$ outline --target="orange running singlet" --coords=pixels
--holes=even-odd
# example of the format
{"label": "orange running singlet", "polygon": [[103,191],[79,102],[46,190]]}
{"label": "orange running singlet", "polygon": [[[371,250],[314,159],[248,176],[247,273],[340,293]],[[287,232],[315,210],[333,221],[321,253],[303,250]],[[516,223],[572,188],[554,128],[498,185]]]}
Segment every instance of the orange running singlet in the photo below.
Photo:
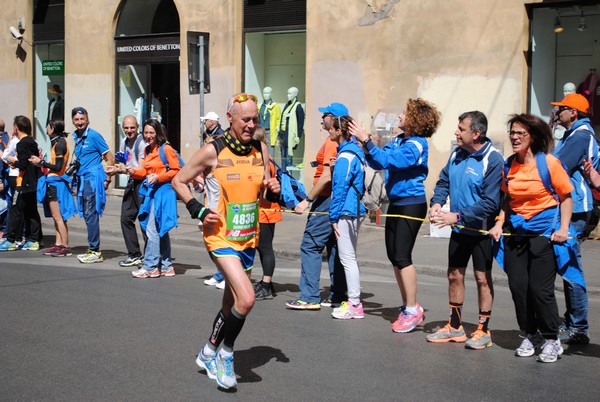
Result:
{"label": "orange running singlet", "polygon": [[221,216],[218,224],[211,228],[204,227],[204,241],[208,251],[229,247],[235,250],[241,251],[250,248],[255,248],[258,244],[259,195],[264,177],[264,163],[262,153],[254,146],[249,154],[244,156],[236,155],[226,144],[224,139],[218,137],[213,143],[217,151],[217,165],[213,173],[215,180],[218,184],[215,200],[211,200],[211,204],[216,204],[218,212]]}

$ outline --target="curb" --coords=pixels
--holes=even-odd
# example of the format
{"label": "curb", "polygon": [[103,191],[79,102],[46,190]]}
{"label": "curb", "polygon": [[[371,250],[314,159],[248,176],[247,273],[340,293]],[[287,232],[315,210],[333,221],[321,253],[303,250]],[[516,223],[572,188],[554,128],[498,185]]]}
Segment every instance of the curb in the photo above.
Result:
{"label": "curb", "polygon": [[[418,268],[418,274],[432,277],[447,278],[446,266],[434,266],[420,265]],[[391,270],[391,266],[389,262],[384,262],[365,259],[360,259],[359,264],[363,269]],[[501,271],[495,270],[492,275],[494,286],[508,287],[508,280],[505,274]],[[274,247],[274,252],[276,256],[282,257],[290,259],[300,260],[300,252],[280,249]],[[178,245],[187,246],[197,246],[202,242],[197,239],[193,239],[184,235],[177,238],[173,243]],[[101,236],[116,237],[122,237],[121,230],[107,229],[101,229]],[[77,224],[69,225],[69,231],[81,234],[86,234],[87,232],[85,225]],[[588,286],[587,289],[588,296],[600,297],[600,287]],[[52,233],[54,229],[49,220],[42,220],[42,229],[48,233]],[[564,288],[561,284],[556,286],[556,291],[564,294]],[[469,275],[464,279],[470,283],[475,283],[474,277]],[[375,230],[384,229],[377,226],[370,226]],[[323,260],[325,263],[327,260],[324,253]]]}

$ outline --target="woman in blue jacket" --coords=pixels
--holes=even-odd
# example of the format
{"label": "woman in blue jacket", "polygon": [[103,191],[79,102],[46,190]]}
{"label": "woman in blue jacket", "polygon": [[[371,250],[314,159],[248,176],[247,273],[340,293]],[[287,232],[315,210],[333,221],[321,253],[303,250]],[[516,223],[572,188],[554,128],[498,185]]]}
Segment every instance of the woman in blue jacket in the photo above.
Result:
{"label": "woman in blue jacket", "polygon": [[428,138],[434,134],[439,125],[441,116],[435,106],[421,98],[408,100],[406,108],[399,116],[399,127],[403,132],[381,149],[372,142],[364,127],[358,123],[350,123],[350,132],[362,145],[365,150],[367,164],[377,170],[386,169],[388,175],[386,188],[390,204],[387,214],[393,215],[386,219],[385,234],[386,249],[388,258],[394,267],[394,271],[403,301],[398,318],[392,325],[393,332],[403,333],[409,332],[425,320],[423,308],[416,301],[417,287],[416,271],[412,261],[412,252],[418,232],[427,211],[427,207],[424,182],[428,173]]}
{"label": "woman in blue jacket", "polygon": [[337,156],[332,174],[332,193],[329,214],[330,221],[337,240],[339,258],[344,268],[347,284],[348,300],[341,303],[340,307],[333,310],[332,317],[339,319],[359,319],[364,318],[363,306],[360,300],[360,275],[356,255],[359,226],[367,212],[359,198],[364,193],[364,151],[353,141],[349,132],[349,123],[353,120],[348,115],[337,118],[333,118],[331,127],[329,128],[330,138],[338,143]]}

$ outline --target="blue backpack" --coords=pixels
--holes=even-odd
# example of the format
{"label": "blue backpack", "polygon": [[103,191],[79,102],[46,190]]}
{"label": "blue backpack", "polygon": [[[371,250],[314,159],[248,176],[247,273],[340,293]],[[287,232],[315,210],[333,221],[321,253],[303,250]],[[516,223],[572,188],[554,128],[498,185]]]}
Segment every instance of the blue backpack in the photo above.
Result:
{"label": "blue backpack", "polygon": [[[162,162],[166,167],[167,171],[170,171],[170,167],[166,155],[164,148],[167,143],[169,142],[165,142],[160,146],[159,151],[159,155]],[[177,156],[179,161],[180,167],[183,167],[185,164],[182,158],[178,152],[173,148]]]}
{"label": "blue backpack", "polygon": [[280,184],[281,189],[278,204],[282,207],[289,209],[293,209],[302,201],[306,198],[306,191],[302,183],[298,181],[286,170],[284,170],[280,167],[272,160],[269,161],[276,167],[276,177]]}

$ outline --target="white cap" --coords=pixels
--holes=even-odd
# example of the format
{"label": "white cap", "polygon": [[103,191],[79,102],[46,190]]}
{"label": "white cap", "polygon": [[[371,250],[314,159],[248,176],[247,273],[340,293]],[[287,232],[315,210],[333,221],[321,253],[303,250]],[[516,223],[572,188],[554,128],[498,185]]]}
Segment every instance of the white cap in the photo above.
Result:
{"label": "white cap", "polygon": [[208,112],[205,116],[200,117],[201,120],[212,120],[217,121],[219,120],[219,116],[214,112],[210,111],[212,112]]}

